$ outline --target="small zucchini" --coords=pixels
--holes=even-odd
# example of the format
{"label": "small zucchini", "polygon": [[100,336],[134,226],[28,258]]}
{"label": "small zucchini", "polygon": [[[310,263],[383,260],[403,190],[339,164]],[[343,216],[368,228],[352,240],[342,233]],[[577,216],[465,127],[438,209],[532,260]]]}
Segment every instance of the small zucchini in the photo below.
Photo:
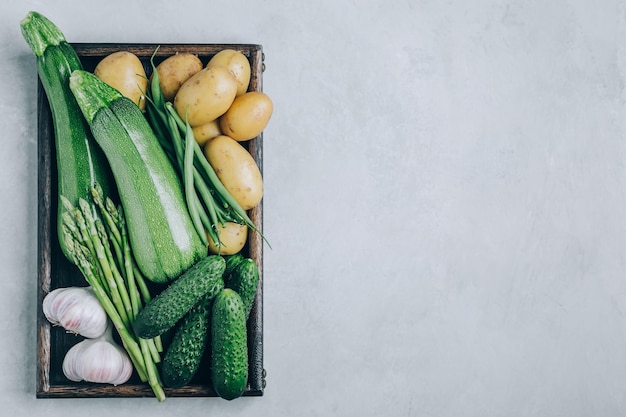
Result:
{"label": "small zucchini", "polygon": [[144,306],[137,316],[133,326],[137,335],[142,338],[149,339],[163,334],[174,327],[191,309],[197,303],[205,297],[212,299],[224,288],[222,276],[226,264],[222,257],[215,255],[211,255],[204,258],[193,266]]}
{"label": "small zucchini", "polygon": [[215,391],[222,399],[231,400],[240,397],[244,392],[247,385],[248,372],[247,328],[243,303],[240,296],[234,290],[225,288],[214,298],[211,321],[211,380]]}
{"label": "small zucchini", "polygon": [[138,106],[115,89],[86,71],[75,70],[70,77],[70,87],[90,127],[95,139],[103,150],[109,162],[127,220],[131,246],[139,267],[149,280],[159,283],[165,283],[173,280],[207,254],[208,248],[202,241],[193,224],[185,202],[181,183],[174,169],[150,126]]}
{"label": "small zucchini", "polygon": [[[72,46],[67,43],[63,34],[54,23],[41,14],[31,11],[20,23],[21,31],[23,36],[36,58],[38,75],[48,100],[53,120],[56,156],[57,178],[57,194],[66,198],[76,206],[80,198],[91,202],[91,188],[97,181],[108,196],[110,170],[107,161],[95,141],[76,101],[69,87],[68,81],[72,71],[82,69],[82,63]],[[61,228],[63,223],[60,217],[65,209],[59,203],[57,213],[57,225],[60,248],[66,257],[72,261],[72,256],[66,245]]]}

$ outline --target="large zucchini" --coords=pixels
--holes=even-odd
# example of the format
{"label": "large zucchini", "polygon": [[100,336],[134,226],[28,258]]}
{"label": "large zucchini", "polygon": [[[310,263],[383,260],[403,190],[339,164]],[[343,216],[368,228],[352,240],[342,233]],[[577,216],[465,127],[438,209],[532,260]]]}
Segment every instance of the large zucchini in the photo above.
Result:
{"label": "large zucchini", "polygon": [[[36,57],[38,75],[48,100],[53,120],[56,156],[57,176],[57,194],[66,198],[76,206],[80,197],[91,202],[90,191],[96,181],[100,184],[105,194],[108,194],[108,183],[110,174],[107,162],[103,154],[93,139],[91,132],[69,87],[69,77],[74,70],[82,69],[81,61],[72,46],[67,43],[63,33],[48,19],[39,13],[30,11],[20,23],[22,34],[24,38]],[[59,242],[62,252],[72,261],[72,256],[68,250],[61,230],[62,222],[60,217],[64,210],[61,204],[58,204],[58,230]]]}
{"label": "large zucchini", "polygon": [[208,247],[204,245],[194,227],[183,196],[182,185],[174,169],[139,107],[115,89],[88,72],[76,69],[70,77],[70,87],[90,127],[96,141],[103,150],[111,168],[127,220],[131,246],[139,267],[149,280],[159,283],[165,283],[173,280],[207,254]]}

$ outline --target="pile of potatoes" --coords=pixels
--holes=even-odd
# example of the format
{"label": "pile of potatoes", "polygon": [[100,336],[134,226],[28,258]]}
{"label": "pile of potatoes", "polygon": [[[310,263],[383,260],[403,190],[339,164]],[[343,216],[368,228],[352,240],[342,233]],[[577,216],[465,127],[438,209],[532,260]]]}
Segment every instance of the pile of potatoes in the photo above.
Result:
{"label": "pile of potatoes", "polygon": [[[179,116],[191,126],[197,143],[201,146],[208,161],[223,184],[237,202],[246,210],[256,207],[261,201],[263,194],[263,180],[258,166],[242,142],[255,138],[266,128],[273,111],[273,101],[263,92],[248,91],[251,75],[250,63],[245,55],[233,49],[224,49],[216,54],[204,65],[197,55],[189,53],[178,53],[168,57],[156,66],[164,99],[172,103]],[[130,52],[122,51],[109,55],[99,62],[94,71],[95,75],[117,89],[144,110],[146,106],[144,92],[148,89],[149,80],[138,57]],[[220,239],[224,244],[221,248],[221,253],[227,255],[239,252],[247,242],[248,227],[234,223],[226,223],[220,232]],[[209,250],[216,254],[218,249],[209,236]]]}

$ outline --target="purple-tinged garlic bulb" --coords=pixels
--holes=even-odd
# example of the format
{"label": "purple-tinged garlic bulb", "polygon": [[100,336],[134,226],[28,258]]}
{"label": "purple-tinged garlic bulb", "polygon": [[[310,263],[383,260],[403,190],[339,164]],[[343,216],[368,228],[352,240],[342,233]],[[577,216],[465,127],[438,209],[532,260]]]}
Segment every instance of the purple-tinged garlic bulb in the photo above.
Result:
{"label": "purple-tinged garlic bulb", "polygon": [[123,348],[116,344],[112,337],[110,325],[103,335],[96,339],[86,339],[78,343],[68,350],[65,356],[62,367],[64,375],[72,381],[77,382],[83,381],[97,383],[102,383],[116,385],[122,384],[128,381],[132,375],[133,371],[133,365],[127,353]]}
{"label": "purple-tinged garlic bulb", "polygon": [[67,287],[65,288],[58,288],[52,291],[44,298],[42,307],[45,317],[54,325],[62,326],[66,331],[89,338],[96,338],[103,335],[108,325],[108,318],[106,313],[91,287]]}

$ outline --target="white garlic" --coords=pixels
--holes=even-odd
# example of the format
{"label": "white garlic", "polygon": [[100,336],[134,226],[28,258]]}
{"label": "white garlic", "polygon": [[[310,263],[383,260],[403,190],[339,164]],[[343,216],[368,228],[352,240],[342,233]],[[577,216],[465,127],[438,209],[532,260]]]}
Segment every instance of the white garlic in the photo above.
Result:
{"label": "white garlic", "polygon": [[66,331],[84,336],[88,338],[96,338],[103,335],[108,325],[108,318],[106,313],[91,287],[68,287],[66,288],[58,288],[47,294],[43,301],[42,307],[44,315],[52,324],[62,326]]}
{"label": "white garlic", "polygon": [[86,339],[78,343],[68,350],[64,359],[62,366],[63,372],[66,377],[72,381],[77,382],[84,381],[98,383],[104,383],[116,385],[123,384],[129,380],[133,371],[133,365],[127,353],[123,348],[116,344],[111,335],[111,327],[109,326],[104,334],[100,337],[96,339]]}

